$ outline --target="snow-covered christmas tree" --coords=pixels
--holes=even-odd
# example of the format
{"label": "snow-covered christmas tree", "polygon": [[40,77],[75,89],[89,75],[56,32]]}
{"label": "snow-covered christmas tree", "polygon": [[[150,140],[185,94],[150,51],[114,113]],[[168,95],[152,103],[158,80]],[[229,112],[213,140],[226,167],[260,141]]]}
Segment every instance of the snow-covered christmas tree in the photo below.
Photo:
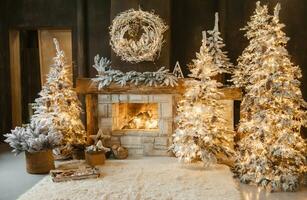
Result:
{"label": "snow-covered christmas tree", "polygon": [[300,130],[302,125],[306,125],[307,115],[306,109],[307,105],[302,96],[299,78],[302,76],[299,67],[291,63],[289,55],[285,47],[288,39],[281,29],[285,26],[279,22],[279,14],[280,6],[278,3],[275,8],[273,17],[265,17],[271,20],[267,23],[266,19],[264,22],[268,30],[263,39],[259,40],[258,49],[257,67],[251,67],[248,76],[248,84],[246,88],[247,93],[244,97],[242,108],[242,118],[239,126],[238,131],[243,137],[239,143],[239,154],[235,163],[234,172],[241,181],[245,183],[257,184],[266,187],[272,191],[293,191],[297,190],[299,185],[307,171],[307,160],[306,162],[307,148],[306,143],[300,135]]}
{"label": "snow-covered christmas tree", "polygon": [[61,133],[63,137],[62,142],[61,155],[69,154],[71,149],[75,146],[85,145],[86,141],[86,134],[83,123],[80,118],[81,111],[81,106],[77,94],[73,89],[72,83],[70,79],[70,66],[65,64],[65,59],[63,50],[60,49],[58,41],[54,38],[54,42],[56,49],[56,56],[54,59],[54,64],[50,66],[50,71],[47,76],[47,80],[40,93],[38,98],[35,101],[35,112],[31,119],[31,124],[35,127],[37,125],[42,123],[51,129],[55,129]]}
{"label": "snow-covered christmas tree", "polygon": [[240,30],[246,31],[245,36],[249,41],[249,45],[244,49],[242,55],[238,59],[238,66],[234,69],[233,73],[232,80],[235,86],[244,88],[249,84],[249,79],[250,73],[259,67],[259,60],[262,55],[263,49],[264,51],[262,44],[267,38],[268,33],[269,29],[269,23],[272,17],[268,13],[268,9],[266,5],[262,6],[259,1],[256,4],[256,8],[253,15],[251,16],[250,20],[245,27]]}
{"label": "snow-covered christmas tree", "polygon": [[184,99],[178,104],[178,114],[176,119],[178,126],[173,136],[173,144],[170,148],[180,160],[187,163],[202,160],[206,166],[216,162],[218,158],[218,156],[223,154],[227,156],[232,155],[232,143],[233,135],[231,130],[227,130],[223,123],[225,121],[223,118],[223,106],[217,102],[222,95],[217,89],[223,85],[210,78],[216,75],[221,71],[214,61],[212,56],[209,51],[209,46],[206,42],[206,33],[204,30],[203,35],[202,45],[199,53],[196,54],[197,59],[193,59],[193,63],[190,67],[191,72],[190,77],[195,79],[186,81],[186,91],[184,95]]}
{"label": "snow-covered christmas tree", "polygon": [[225,48],[225,43],[224,45],[223,40],[220,35],[221,35],[218,24],[219,20],[219,18],[218,13],[215,13],[215,24],[213,30],[211,30],[207,31],[207,32],[209,36],[207,39],[208,42],[207,42],[209,50],[209,52],[213,58],[213,61],[216,66],[217,64],[218,69],[220,74],[225,73],[231,73],[233,69],[233,64],[230,62],[228,57],[227,56],[227,52],[223,51],[224,46]]}

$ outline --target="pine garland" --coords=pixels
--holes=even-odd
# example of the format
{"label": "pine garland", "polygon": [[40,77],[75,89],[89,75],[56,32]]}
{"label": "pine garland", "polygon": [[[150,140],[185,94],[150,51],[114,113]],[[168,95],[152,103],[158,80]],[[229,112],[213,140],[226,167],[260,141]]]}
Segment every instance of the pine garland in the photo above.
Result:
{"label": "pine garland", "polygon": [[178,78],[174,74],[170,73],[168,69],[165,69],[165,67],[161,67],[158,71],[152,72],[143,72],[130,71],[125,73],[119,70],[114,70],[111,66],[111,62],[106,58],[101,58],[98,54],[94,58],[94,63],[93,67],[97,70],[98,74],[96,78],[92,78],[93,82],[98,85],[99,90],[104,88],[108,86],[112,83],[119,84],[117,85],[124,86],[129,84],[140,85],[144,85],[152,87],[163,86],[169,86],[173,87],[177,85]]}

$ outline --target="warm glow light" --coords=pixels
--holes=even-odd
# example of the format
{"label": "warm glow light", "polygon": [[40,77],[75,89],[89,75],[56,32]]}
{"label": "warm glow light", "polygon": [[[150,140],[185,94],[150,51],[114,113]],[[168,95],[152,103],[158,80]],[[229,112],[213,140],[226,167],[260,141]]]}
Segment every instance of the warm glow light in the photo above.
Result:
{"label": "warm glow light", "polygon": [[136,114],[136,116],[133,116],[129,122],[122,128],[125,129],[157,129],[158,127],[158,120],[153,118],[153,117],[150,113],[149,115],[150,111],[146,111],[141,113],[147,113],[148,115],[142,115],[140,118],[140,113]]}

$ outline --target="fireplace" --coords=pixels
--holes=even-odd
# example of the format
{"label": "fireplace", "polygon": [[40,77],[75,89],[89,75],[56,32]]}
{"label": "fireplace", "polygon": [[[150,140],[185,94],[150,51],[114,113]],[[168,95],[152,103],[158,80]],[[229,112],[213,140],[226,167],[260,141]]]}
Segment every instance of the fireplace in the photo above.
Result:
{"label": "fireplace", "polygon": [[156,103],[115,103],[113,104],[112,105],[112,115],[114,119],[112,126],[113,131],[114,130],[134,130],[136,131],[141,130],[139,131],[146,130],[157,130],[158,128],[159,115],[158,112],[158,104]]}
{"label": "fireplace", "polygon": [[[123,87],[113,84],[99,91],[96,85],[93,85],[90,79],[82,78],[78,78],[76,90],[79,94],[85,94],[86,110],[86,122],[87,127],[88,141],[91,142],[91,138],[100,130],[105,134],[111,135],[108,142],[108,146],[115,144],[121,145],[129,149],[129,156],[139,155],[144,156],[169,156],[168,149],[172,142],[172,135],[175,128],[174,117],[176,114],[176,107],[177,103],[181,98],[185,90],[184,83],[184,79],[179,79],[178,86],[174,87],[162,86],[155,87],[128,85]],[[224,106],[224,116],[226,120],[225,126],[229,126],[229,128],[233,128],[234,118],[233,100],[241,100],[242,96],[241,90],[232,88],[224,88],[219,91],[223,93],[223,97],[220,101]]]}
{"label": "fireplace", "polygon": [[176,98],[174,94],[98,94],[98,128],[111,136],[111,145],[115,144],[119,144],[129,149],[129,155],[136,155],[155,156],[168,155],[168,149],[171,142],[171,138],[173,131],[174,102]]}

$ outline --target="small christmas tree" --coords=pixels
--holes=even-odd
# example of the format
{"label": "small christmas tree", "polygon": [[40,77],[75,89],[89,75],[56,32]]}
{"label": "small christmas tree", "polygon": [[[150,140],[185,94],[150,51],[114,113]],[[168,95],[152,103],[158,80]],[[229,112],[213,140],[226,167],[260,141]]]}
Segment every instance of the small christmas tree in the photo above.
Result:
{"label": "small christmas tree", "polygon": [[211,30],[207,31],[207,32],[209,36],[207,40],[209,42],[207,42],[209,50],[209,52],[213,58],[213,61],[215,65],[217,65],[220,74],[225,73],[231,73],[233,69],[233,64],[230,62],[228,57],[227,56],[227,52],[226,52],[222,50],[225,46],[224,42],[223,44],[223,40],[220,36],[221,34],[219,31],[218,24],[219,20],[218,13],[215,13],[215,24],[213,30]]}
{"label": "small christmas tree", "polygon": [[193,60],[190,77],[194,78],[195,80],[186,81],[186,91],[184,95],[184,99],[179,103],[177,120],[178,124],[178,127],[175,132],[173,142],[171,148],[177,157],[184,162],[192,162],[202,160],[206,166],[216,162],[219,154],[223,154],[229,156],[232,154],[231,146],[232,140],[232,131],[227,129],[224,125],[223,112],[223,106],[217,102],[221,95],[217,88],[223,85],[215,80],[212,80],[211,77],[216,75],[221,71],[217,65],[215,65],[213,58],[209,51],[208,45],[206,45],[206,32],[203,32],[203,36],[202,45],[199,53],[196,54],[197,59]]}
{"label": "small christmas tree", "polygon": [[299,87],[301,74],[299,67],[292,64],[285,48],[288,39],[281,29],[285,26],[279,22],[279,15],[280,4],[275,7],[274,15],[267,26],[268,32],[265,37],[259,44],[259,55],[257,67],[251,67],[248,80],[249,84],[246,88],[247,93],[243,99],[242,110],[242,117],[238,131],[243,137],[239,144],[239,153],[238,158],[235,163],[234,172],[242,182],[256,184],[267,187],[272,191],[296,191],[304,175],[307,171],[306,151],[307,147],[305,142],[300,135],[300,130],[302,125],[306,125],[307,113],[306,111],[307,105],[303,98]]}
{"label": "small christmas tree", "polygon": [[242,54],[238,59],[238,64],[233,73],[232,81],[235,86],[244,88],[249,84],[249,79],[250,73],[259,67],[259,60],[262,54],[263,49],[261,44],[267,37],[269,29],[269,23],[272,17],[268,13],[268,9],[266,5],[262,6],[259,1],[256,4],[256,8],[253,15],[251,16],[250,20],[245,27],[240,30],[246,31],[245,37],[249,40],[249,44],[244,50]]}
{"label": "small christmas tree", "polygon": [[63,136],[61,153],[62,155],[69,154],[72,147],[85,145],[85,141],[86,133],[82,122],[80,118],[81,109],[77,94],[73,89],[71,80],[69,79],[70,67],[65,64],[64,56],[64,52],[60,50],[58,41],[54,38],[54,42],[56,49],[56,56],[54,59],[54,64],[51,66],[49,74],[47,76],[47,80],[40,93],[39,94],[40,97],[35,100],[36,103],[34,108],[35,112],[31,119],[31,123],[35,127],[39,124],[44,124],[51,129],[54,129],[60,132]]}

